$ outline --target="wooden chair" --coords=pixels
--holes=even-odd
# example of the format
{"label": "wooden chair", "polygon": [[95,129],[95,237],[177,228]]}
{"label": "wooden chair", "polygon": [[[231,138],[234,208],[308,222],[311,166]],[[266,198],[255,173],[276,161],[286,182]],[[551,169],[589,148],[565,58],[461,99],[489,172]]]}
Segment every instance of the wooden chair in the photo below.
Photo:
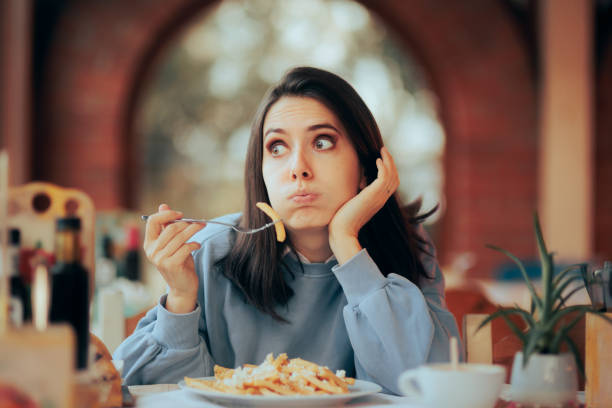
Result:
{"label": "wooden chair", "polygon": [[464,316],[471,314],[489,314],[497,310],[497,305],[490,301],[483,291],[477,288],[471,287],[463,287],[448,288],[445,292],[445,300],[448,308],[453,314],[459,326],[460,336],[464,339],[463,328],[461,324],[464,320]]}
{"label": "wooden chair", "polygon": [[[609,385],[612,384],[612,354],[609,350],[609,347],[612,342],[612,326],[607,322],[597,316],[587,315],[586,320],[585,374],[588,379],[585,390],[587,407],[597,408],[612,407],[612,390]],[[612,319],[612,313],[608,312],[607,317]]]}
{"label": "wooden chair", "polygon": [[134,331],[138,323],[146,314],[150,309],[151,308],[148,308],[144,310],[133,316],[129,317],[125,319],[125,337],[127,337],[131,335]]}

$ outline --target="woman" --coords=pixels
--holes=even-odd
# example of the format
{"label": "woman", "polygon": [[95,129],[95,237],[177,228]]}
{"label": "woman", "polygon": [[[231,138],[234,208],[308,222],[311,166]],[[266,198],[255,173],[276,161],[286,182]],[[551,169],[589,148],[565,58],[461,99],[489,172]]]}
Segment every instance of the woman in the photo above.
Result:
{"label": "woman", "polygon": [[168,292],[139,323],[135,332],[117,349],[114,359],[123,359],[126,384],[175,383],[184,376],[211,376],[214,363],[231,368],[246,363],[260,363],[268,352],[287,353],[290,358],[300,357],[378,384],[397,394],[397,378],[401,372],[426,362],[449,361],[449,336],[458,336],[456,322],[444,305],[443,282],[433,248],[419,223],[427,216],[416,216],[420,203],[412,204],[404,215],[395,194],[399,182],[396,167],[382,140],[374,118],[352,87],[336,75],[313,68],[304,67],[291,70],[265,97],[253,123],[245,170],[246,204],[243,213],[221,217],[251,228],[270,221],[254,204],[261,201],[270,203],[282,218],[289,238],[285,243],[276,243],[274,229],[251,235],[239,234],[220,226],[168,222],[183,217],[163,203],[148,221],[144,246],[146,254],[168,283]]}

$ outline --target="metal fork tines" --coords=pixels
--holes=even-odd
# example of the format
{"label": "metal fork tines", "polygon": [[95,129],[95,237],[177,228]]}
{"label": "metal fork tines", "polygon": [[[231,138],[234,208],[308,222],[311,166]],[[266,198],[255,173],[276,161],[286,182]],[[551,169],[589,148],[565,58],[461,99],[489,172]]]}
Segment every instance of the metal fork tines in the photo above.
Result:
{"label": "metal fork tines", "polygon": [[[199,219],[185,218],[174,220],[169,222],[172,223],[178,222],[199,223],[207,223],[223,225],[229,227],[238,232],[249,234],[255,233],[263,230],[275,225],[278,222],[282,221],[281,219],[277,219],[260,227],[256,228],[245,228],[228,223],[214,220]],[[146,221],[150,217],[147,215],[141,215],[142,220]]]}

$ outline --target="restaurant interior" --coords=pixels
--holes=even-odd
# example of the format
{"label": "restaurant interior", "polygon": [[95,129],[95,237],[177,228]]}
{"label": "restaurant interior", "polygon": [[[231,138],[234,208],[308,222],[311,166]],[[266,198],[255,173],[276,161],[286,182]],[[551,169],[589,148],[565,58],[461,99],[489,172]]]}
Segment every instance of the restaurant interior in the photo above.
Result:
{"label": "restaurant interior", "polygon": [[[19,230],[19,272],[29,288],[35,279],[37,264],[53,264],[56,218],[74,214],[81,219],[82,260],[90,276],[90,329],[111,354],[166,290],[166,283],[142,251],[145,223],[139,218],[166,203],[193,218],[210,218],[243,210],[243,171],[250,123],[262,94],[291,67],[310,64],[340,74],[356,88],[376,118],[384,140],[396,161],[401,181],[398,194],[404,204],[421,198],[423,211],[439,208],[425,223],[446,281],[446,303],[460,327],[463,358],[469,351],[465,330],[482,321],[470,322],[467,316],[492,314],[499,306],[530,308],[532,295],[520,268],[510,258],[486,245],[501,247],[519,258],[538,292],[542,274],[533,217],[537,213],[548,249],[553,252],[557,269],[583,262],[586,275],[598,274],[612,258],[612,0],[309,0],[130,0],[2,0],[0,8],[0,186],[3,245],[11,230]],[[490,350],[483,360],[511,367],[518,341],[501,319],[493,321]],[[592,291],[578,288],[567,304],[596,304]],[[574,327],[583,359],[587,321]],[[0,386],[10,375],[0,366]],[[35,367],[27,367],[19,375],[31,377]],[[601,339],[612,339],[612,331],[607,327]],[[6,260],[2,265],[4,277],[10,267]]]}

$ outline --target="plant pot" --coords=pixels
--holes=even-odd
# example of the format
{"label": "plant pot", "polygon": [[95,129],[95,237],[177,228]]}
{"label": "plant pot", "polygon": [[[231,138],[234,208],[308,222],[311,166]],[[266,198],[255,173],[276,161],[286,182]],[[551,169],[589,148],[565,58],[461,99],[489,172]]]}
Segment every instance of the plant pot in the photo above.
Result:
{"label": "plant pot", "polygon": [[529,359],[527,365],[523,367],[523,352],[517,352],[514,359],[511,378],[511,397],[512,401],[528,405],[552,407],[561,406],[575,401],[578,387],[577,371],[573,354],[569,353],[557,354],[532,354]]}

